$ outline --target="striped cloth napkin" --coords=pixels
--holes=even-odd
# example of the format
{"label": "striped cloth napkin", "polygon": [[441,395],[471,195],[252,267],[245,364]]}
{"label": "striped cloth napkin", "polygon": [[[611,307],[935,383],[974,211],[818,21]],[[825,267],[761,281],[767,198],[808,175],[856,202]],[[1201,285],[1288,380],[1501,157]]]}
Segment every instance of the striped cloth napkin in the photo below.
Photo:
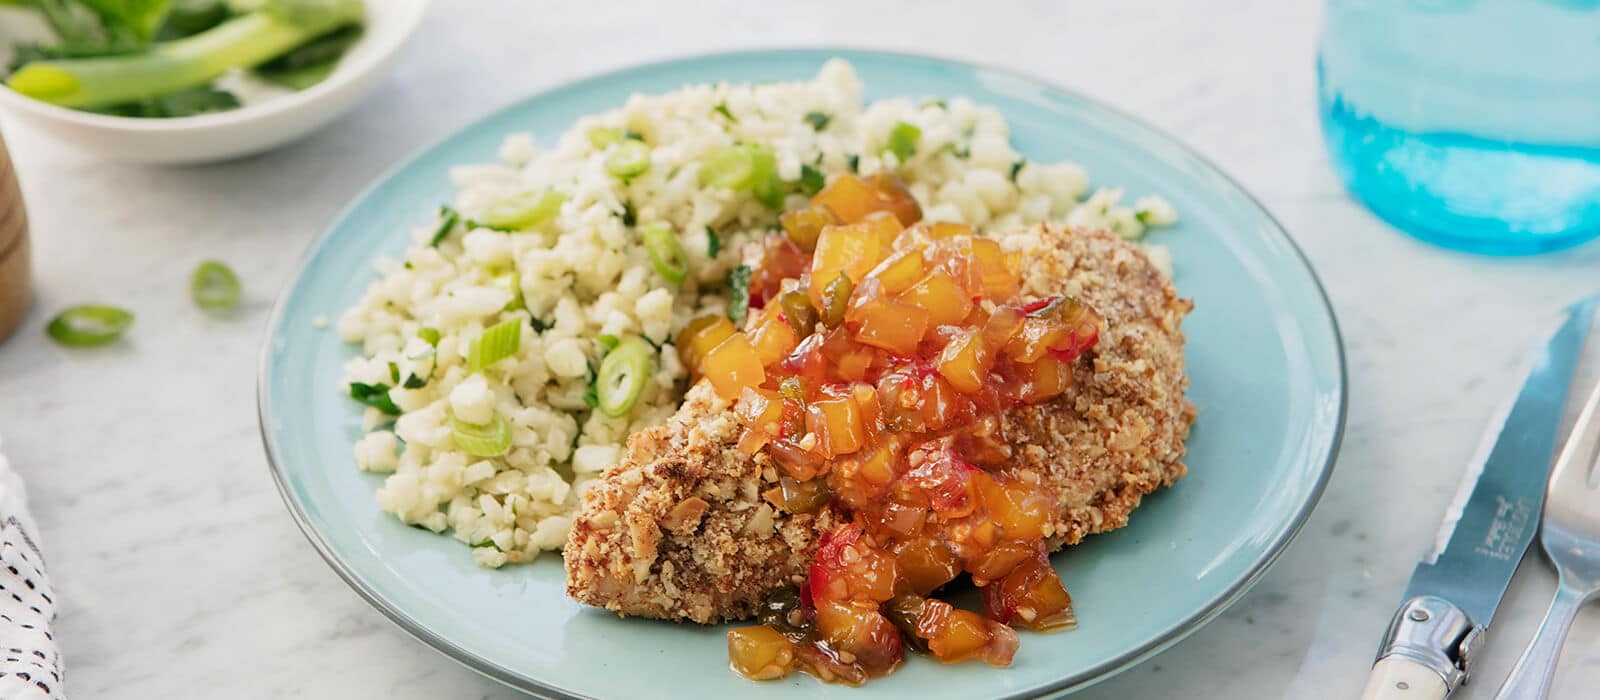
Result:
{"label": "striped cloth napkin", "polygon": [[37,543],[37,529],[27,508],[25,488],[20,477],[11,467],[4,454],[0,452],[0,697],[9,700],[59,700],[65,698],[61,658],[50,627],[54,617],[54,595],[45,571],[44,561]]}

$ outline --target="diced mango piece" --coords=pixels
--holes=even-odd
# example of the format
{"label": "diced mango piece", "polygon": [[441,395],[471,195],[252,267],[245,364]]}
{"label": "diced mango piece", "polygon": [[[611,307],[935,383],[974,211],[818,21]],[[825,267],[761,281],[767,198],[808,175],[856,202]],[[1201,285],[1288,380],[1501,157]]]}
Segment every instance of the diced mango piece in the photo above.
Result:
{"label": "diced mango piece", "polygon": [[899,295],[899,300],[928,312],[931,326],[946,325],[960,323],[970,312],[973,306],[972,298],[945,272],[936,270]]}
{"label": "diced mango piece", "polygon": [[781,434],[783,411],[782,399],[778,392],[758,387],[745,387],[739,401],[736,412],[742,424],[754,430],[762,432],[771,437],[776,437]]}
{"label": "diced mango piece", "polygon": [[936,365],[938,371],[957,390],[966,393],[975,393],[982,389],[992,367],[992,356],[981,335],[976,332],[968,330],[957,335],[949,342],[941,353]]}
{"label": "diced mango piece", "polygon": [[903,226],[910,226],[920,221],[922,217],[921,209],[914,197],[900,178],[890,173],[878,173],[869,180],[869,184],[877,191],[879,200],[884,209],[892,213]]}
{"label": "diced mango piece", "polygon": [[933,240],[953,238],[961,236],[969,236],[973,234],[971,227],[962,223],[938,221],[926,226],[927,234]]}
{"label": "diced mango piece", "polygon": [[874,175],[870,180],[851,175],[838,176],[812,199],[813,205],[826,205],[846,224],[863,220],[869,214],[880,211],[890,212],[903,226],[909,226],[921,219],[921,210],[915,199],[898,178],[889,174]]}
{"label": "diced mango piece", "polygon": [[901,545],[896,555],[900,573],[913,592],[924,596],[955,578],[961,572],[961,563],[957,556],[945,542],[929,538],[920,538]]}
{"label": "diced mango piece", "polygon": [[780,216],[780,224],[790,239],[804,251],[813,251],[823,227],[841,224],[839,217],[825,205],[815,204],[805,208],[788,211]]}
{"label": "diced mango piece", "polygon": [[1051,499],[1039,489],[1018,481],[1002,481],[992,478],[978,483],[979,494],[991,521],[998,525],[1009,539],[1032,542],[1043,539],[1045,527],[1054,509]]}
{"label": "diced mango piece", "polygon": [[880,298],[863,306],[853,315],[861,323],[854,336],[856,341],[900,355],[907,356],[914,354],[929,325],[932,314],[926,309]]}
{"label": "diced mango piece", "polygon": [[719,314],[704,316],[691,320],[678,335],[675,343],[685,366],[695,376],[699,376],[701,364],[709,351],[737,331],[731,321],[724,316]]}
{"label": "diced mango piece", "polygon": [[813,205],[828,206],[844,223],[853,223],[861,220],[868,214],[885,208],[881,203],[876,189],[865,180],[855,175],[844,175],[836,178],[812,198]]}
{"label": "diced mango piece", "polygon": [[785,319],[781,318],[781,307],[773,302],[764,309],[760,322],[752,332],[751,341],[763,366],[769,366],[781,360],[794,350],[798,342],[793,329]]}
{"label": "diced mango piece", "polygon": [[925,275],[925,264],[920,250],[907,249],[895,252],[871,271],[869,277],[878,279],[883,292],[890,295],[897,294],[909,288]]}
{"label": "diced mango piece", "polygon": [[867,225],[843,225],[824,228],[818,240],[811,266],[811,278],[808,290],[813,304],[818,309],[824,309],[824,293],[829,285],[842,273],[848,275],[852,283],[861,281],[889,252],[882,240],[879,231]]}
{"label": "diced mango piece", "polygon": [[1064,393],[1072,384],[1073,377],[1070,366],[1053,356],[1045,356],[1030,364],[1019,364],[1017,368],[1019,383],[1017,389],[1017,399],[1025,403],[1038,403],[1052,399]]}
{"label": "diced mango piece", "polygon": [[765,379],[765,372],[759,357],[747,336],[742,333],[734,333],[710,350],[701,364],[702,374],[710,380],[719,396],[729,400],[738,398],[746,387],[759,386]]}
{"label": "diced mango piece", "polygon": [[834,398],[823,398],[812,401],[807,407],[806,423],[808,432],[817,435],[817,451],[827,458],[853,453],[860,449],[866,438],[857,405],[848,397]]}
{"label": "diced mango piece", "polygon": [[1008,260],[999,243],[991,239],[979,237],[969,237],[960,240],[960,249],[968,257],[969,263],[975,266],[985,296],[993,298],[1008,298],[1017,293],[1019,285],[1019,276],[1015,268],[1008,265]]}
{"label": "diced mango piece", "polygon": [[728,645],[730,662],[735,671],[752,680],[772,680],[784,677],[792,670],[796,658],[793,642],[773,628],[766,624],[732,629],[727,632]]}

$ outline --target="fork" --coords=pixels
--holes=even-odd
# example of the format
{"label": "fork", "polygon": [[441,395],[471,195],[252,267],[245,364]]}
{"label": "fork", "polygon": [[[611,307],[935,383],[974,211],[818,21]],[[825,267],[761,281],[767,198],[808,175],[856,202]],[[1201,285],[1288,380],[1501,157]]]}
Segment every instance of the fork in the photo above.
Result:
{"label": "fork", "polygon": [[1558,587],[1550,608],[1529,645],[1498,692],[1497,700],[1535,700],[1547,697],[1562,645],[1572,622],[1582,606],[1600,591],[1600,491],[1595,490],[1592,475],[1600,458],[1600,383],[1587,401],[1555,466],[1547,488],[1547,499],[1541,522],[1540,538],[1542,547],[1558,574]]}

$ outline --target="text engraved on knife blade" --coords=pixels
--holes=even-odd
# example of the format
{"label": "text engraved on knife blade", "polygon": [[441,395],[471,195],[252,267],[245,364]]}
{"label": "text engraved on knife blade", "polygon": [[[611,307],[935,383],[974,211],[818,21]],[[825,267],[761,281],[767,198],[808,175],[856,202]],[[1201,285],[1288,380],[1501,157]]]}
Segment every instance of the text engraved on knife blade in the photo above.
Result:
{"label": "text engraved on knife blade", "polygon": [[1480,543],[1473,548],[1476,553],[1502,560],[1520,559],[1524,551],[1522,543],[1523,536],[1532,521],[1535,508],[1533,499],[1522,497],[1511,500],[1502,495],[1496,495],[1496,508],[1489,526]]}

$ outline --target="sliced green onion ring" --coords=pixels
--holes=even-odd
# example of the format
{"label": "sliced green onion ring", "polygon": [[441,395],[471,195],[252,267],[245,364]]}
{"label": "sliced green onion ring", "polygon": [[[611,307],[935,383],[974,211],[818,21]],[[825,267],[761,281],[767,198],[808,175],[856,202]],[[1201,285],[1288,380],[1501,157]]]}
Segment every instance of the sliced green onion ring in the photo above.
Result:
{"label": "sliced green onion ring", "polygon": [[654,349],[638,336],[628,336],[605,356],[598,371],[596,382],[597,407],[604,415],[615,418],[625,416],[637,401],[653,372]]}
{"label": "sliced green onion ring", "polygon": [[617,177],[625,179],[631,178],[644,173],[649,169],[651,162],[651,152],[649,147],[641,141],[628,139],[616,144],[610,154],[606,157],[604,166],[608,173]]}
{"label": "sliced green onion ring", "polygon": [[191,278],[191,292],[194,302],[203,309],[214,311],[227,311],[238,307],[241,295],[241,285],[238,277],[226,264],[215,260],[208,260],[201,263],[193,272]]}
{"label": "sliced green onion ring", "polygon": [[522,192],[496,203],[490,207],[477,222],[482,226],[503,231],[515,231],[529,229],[553,219],[559,212],[567,196],[554,190],[543,190],[536,192]]}
{"label": "sliced green onion ring", "polygon": [[452,438],[460,449],[470,455],[481,457],[494,457],[502,455],[510,450],[512,439],[512,430],[509,423],[503,416],[496,412],[488,424],[472,424],[451,415]]}
{"label": "sliced green onion ring", "polygon": [[497,324],[488,328],[478,337],[469,342],[466,359],[469,373],[477,373],[500,360],[514,355],[520,348],[521,320],[514,318]]}
{"label": "sliced green onion ring", "polygon": [[594,149],[603,149],[624,139],[624,134],[622,130],[613,127],[597,126],[590,129],[587,133],[588,139]]}
{"label": "sliced green onion ring", "polygon": [[102,305],[78,305],[66,309],[56,316],[47,326],[47,334],[60,344],[73,347],[90,347],[106,345],[118,339],[134,321],[134,314],[118,307]]}
{"label": "sliced green onion ring", "polygon": [[641,234],[649,256],[656,271],[673,286],[681,285],[687,276],[688,264],[686,254],[677,237],[671,229],[660,223],[653,223],[646,226]]}
{"label": "sliced green onion ring", "polygon": [[757,180],[756,159],[751,149],[738,145],[732,145],[712,154],[701,166],[699,177],[701,185],[731,190],[747,190],[754,186]]}

